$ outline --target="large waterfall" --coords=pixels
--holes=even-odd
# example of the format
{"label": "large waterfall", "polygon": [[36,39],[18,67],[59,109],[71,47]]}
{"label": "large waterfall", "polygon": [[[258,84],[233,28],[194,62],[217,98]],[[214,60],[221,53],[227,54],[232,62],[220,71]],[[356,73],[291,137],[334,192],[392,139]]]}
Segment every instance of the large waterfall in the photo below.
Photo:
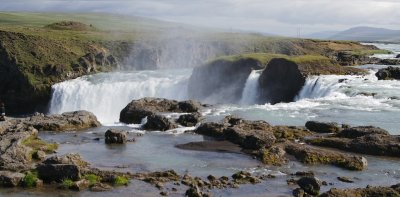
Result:
{"label": "large waterfall", "polygon": [[77,110],[87,110],[94,113],[98,117],[99,121],[105,124],[110,124],[118,122],[120,112],[131,100],[146,97],[159,97],[173,99],[182,100],[187,98],[187,82],[192,69],[181,69],[179,70],[169,70],[129,72],[124,72],[104,73],[87,76],[57,84],[52,87],[52,97],[50,105],[49,113],[53,114]]}

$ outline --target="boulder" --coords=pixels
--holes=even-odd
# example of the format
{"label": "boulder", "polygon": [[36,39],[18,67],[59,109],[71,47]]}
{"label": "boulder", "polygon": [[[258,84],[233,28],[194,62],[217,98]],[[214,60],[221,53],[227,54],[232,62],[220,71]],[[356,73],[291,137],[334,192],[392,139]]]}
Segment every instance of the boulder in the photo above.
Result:
{"label": "boulder", "polygon": [[50,183],[54,181],[60,183],[64,180],[66,179],[70,179],[74,181],[76,181],[80,180],[81,176],[79,167],[75,165],[67,164],[41,164],[35,169],[37,169],[40,180],[41,179],[46,183]]}
{"label": "boulder", "polygon": [[194,130],[195,133],[207,136],[218,138],[223,138],[224,132],[225,127],[226,129],[226,125],[218,123],[210,122],[205,122],[207,123],[203,123],[198,127]]}
{"label": "boulder", "polygon": [[90,190],[94,192],[100,192],[109,191],[113,189],[114,188],[109,185],[104,183],[95,183],[94,185],[90,187]]}
{"label": "boulder", "polygon": [[360,127],[355,127],[347,128],[342,131],[336,135],[337,137],[352,138],[356,138],[368,135],[375,134],[383,135],[388,136],[390,135],[388,131],[385,130],[378,127],[368,126],[358,126]]}
{"label": "boulder", "polygon": [[400,191],[396,189],[396,185],[394,185],[390,187],[381,187],[383,186],[378,187],[374,187],[368,186],[365,188],[342,189],[333,188],[326,192],[320,195],[320,197],[326,197],[353,196],[400,196]]}
{"label": "boulder", "polygon": [[400,79],[400,67],[395,67],[389,66],[389,67],[381,69],[380,68],[376,74],[375,74],[379,81],[380,80],[387,80]]}
{"label": "boulder", "polygon": [[338,124],[333,122],[325,123],[326,122],[311,121],[307,121],[305,125],[308,130],[318,133],[336,133],[340,131],[340,128]]}
{"label": "boulder", "polygon": [[185,193],[185,197],[202,197],[203,195],[199,188],[196,186],[192,186],[194,187],[190,187]]}
{"label": "boulder", "polygon": [[131,123],[140,124],[143,118],[163,112],[189,113],[198,112],[202,108],[201,104],[195,101],[183,101],[179,102],[175,100],[171,100],[159,98],[146,97],[138,100],[134,100],[127,105],[120,113],[120,121],[124,123],[131,124]]}
{"label": "boulder", "polygon": [[318,178],[314,177],[301,177],[297,182],[298,185],[307,193],[313,195],[318,195],[321,187],[322,183]]}
{"label": "boulder", "polygon": [[396,59],[381,59],[378,63],[378,64],[385,65],[400,65],[400,60]]}
{"label": "boulder", "polygon": [[0,186],[7,187],[15,187],[19,185],[21,181],[25,176],[24,174],[16,172],[4,171],[0,171]]}
{"label": "boulder", "polygon": [[101,125],[94,114],[90,112],[86,111],[76,111],[74,112],[67,112],[60,115],[51,115],[45,116],[41,114],[37,114],[25,120],[26,123],[34,127],[39,130],[54,131],[60,131],[81,130],[86,129],[94,127],[98,127]]}
{"label": "boulder", "polygon": [[80,180],[75,182],[74,183],[72,186],[71,185],[69,189],[78,191],[82,191],[88,188],[90,184],[90,182],[88,180],[84,179]]}
{"label": "boulder", "polygon": [[178,117],[177,123],[181,124],[182,126],[191,127],[195,126],[195,125],[201,121],[201,114],[199,113],[193,113],[189,114],[185,114]]}
{"label": "boulder", "polygon": [[234,183],[239,184],[250,184],[248,183],[255,184],[262,182],[257,178],[251,175],[251,173],[242,171],[240,171],[236,173],[232,175],[232,176]]}
{"label": "boulder", "polygon": [[125,131],[113,129],[110,129],[105,132],[105,143],[108,144],[123,144],[127,142],[127,137],[128,133]]}
{"label": "boulder", "polygon": [[269,165],[280,166],[287,163],[288,161],[288,160],[285,156],[286,152],[285,151],[282,147],[278,146],[272,146],[271,148],[267,149],[261,149],[260,152],[261,161],[265,164]]}
{"label": "boulder", "polygon": [[60,156],[53,156],[49,158],[42,162],[44,164],[69,164],[79,166],[77,167],[81,169],[85,168],[88,168],[90,164],[88,162],[84,161],[82,157],[79,154],[75,153],[70,153]]}
{"label": "boulder", "polygon": [[400,54],[397,54],[395,58],[400,58]]}
{"label": "boulder", "polygon": [[154,115],[147,116],[147,120],[145,124],[143,125],[143,129],[150,131],[164,131],[172,129],[177,128],[177,125],[169,120],[169,119],[163,116],[159,115],[156,115],[152,114]]}
{"label": "boulder", "polygon": [[300,188],[295,188],[297,189],[294,189],[292,193],[294,197],[304,197],[305,193],[305,191],[304,190]]}

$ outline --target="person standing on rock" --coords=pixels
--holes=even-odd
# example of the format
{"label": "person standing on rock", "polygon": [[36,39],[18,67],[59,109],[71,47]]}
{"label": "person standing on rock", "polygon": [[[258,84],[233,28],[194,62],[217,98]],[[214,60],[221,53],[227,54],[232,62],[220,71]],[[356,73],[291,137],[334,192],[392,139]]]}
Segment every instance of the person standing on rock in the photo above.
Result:
{"label": "person standing on rock", "polygon": [[5,106],[3,102],[1,101],[0,100],[0,104],[1,112],[0,121],[5,121]]}

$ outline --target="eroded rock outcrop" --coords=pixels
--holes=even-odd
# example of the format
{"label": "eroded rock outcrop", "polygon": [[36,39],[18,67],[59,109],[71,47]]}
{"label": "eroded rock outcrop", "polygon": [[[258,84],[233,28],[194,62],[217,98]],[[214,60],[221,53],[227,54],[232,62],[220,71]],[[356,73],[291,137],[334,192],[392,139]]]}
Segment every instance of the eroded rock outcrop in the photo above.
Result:
{"label": "eroded rock outcrop", "polygon": [[392,66],[385,68],[381,69],[375,74],[378,79],[381,80],[391,80],[396,79],[400,80],[400,67],[390,67]]}

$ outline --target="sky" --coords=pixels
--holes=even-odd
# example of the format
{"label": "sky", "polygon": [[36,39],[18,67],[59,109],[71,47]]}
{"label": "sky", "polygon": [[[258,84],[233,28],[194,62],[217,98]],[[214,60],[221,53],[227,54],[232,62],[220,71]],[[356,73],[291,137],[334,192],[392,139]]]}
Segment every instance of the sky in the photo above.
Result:
{"label": "sky", "polygon": [[211,27],[267,33],[290,36],[294,36],[298,34],[305,35],[313,32],[324,31],[338,31],[357,26],[369,26],[396,29],[400,29],[400,0],[116,0],[112,1],[96,0],[0,0],[0,11],[31,11],[40,12],[44,11],[53,12],[103,12],[147,17],[199,26]]}

